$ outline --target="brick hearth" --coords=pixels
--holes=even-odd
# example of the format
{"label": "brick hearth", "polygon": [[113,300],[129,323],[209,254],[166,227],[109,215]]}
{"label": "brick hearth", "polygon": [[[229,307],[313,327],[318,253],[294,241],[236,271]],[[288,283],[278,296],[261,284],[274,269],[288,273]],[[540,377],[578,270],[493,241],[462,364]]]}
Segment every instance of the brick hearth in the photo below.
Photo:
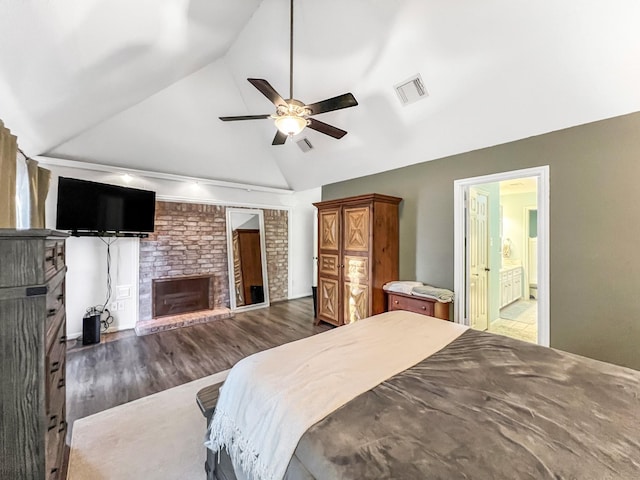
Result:
{"label": "brick hearth", "polygon": [[220,309],[209,310],[164,317],[137,322],[135,329],[137,335],[145,335],[183,327],[232,317],[232,313],[230,309],[226,308],[218,308]]}

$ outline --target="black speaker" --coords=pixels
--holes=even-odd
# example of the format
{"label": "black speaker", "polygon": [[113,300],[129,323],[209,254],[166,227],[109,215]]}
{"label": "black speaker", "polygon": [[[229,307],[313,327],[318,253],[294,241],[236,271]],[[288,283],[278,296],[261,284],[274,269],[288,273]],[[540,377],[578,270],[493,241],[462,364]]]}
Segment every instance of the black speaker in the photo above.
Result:
{"label": "black speaker", "polygon": [[257,286],[251,285],[250,288],[251,300],[251,304],[261,303],[264,302],[264,291],[263,286]]}
{"label": "black speaker", "polygon": [[317,318],[317,286],[311,286],[312,290],[313,306],[314,318]]}
{"label": "black speaker", "polygon": [[100,343],[100,320],[101,316],[100,313],[96,313],[90,312],[85,315],[83,319],[83,325],[82,344],[85,345]]}

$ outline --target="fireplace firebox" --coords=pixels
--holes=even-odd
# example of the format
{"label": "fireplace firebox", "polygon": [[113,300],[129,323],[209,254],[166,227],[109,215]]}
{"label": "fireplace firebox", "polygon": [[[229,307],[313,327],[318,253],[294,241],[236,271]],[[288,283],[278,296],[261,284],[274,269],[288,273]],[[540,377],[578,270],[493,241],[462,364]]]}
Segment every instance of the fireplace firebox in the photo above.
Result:
{"label": "fireplace firebox", "polygon": [[153,318],[175,315],[210,309],[212,308],[210,291],[213,277],[209,275],[197,276],[170,278],[161,278],[152,280],[152,314]]}

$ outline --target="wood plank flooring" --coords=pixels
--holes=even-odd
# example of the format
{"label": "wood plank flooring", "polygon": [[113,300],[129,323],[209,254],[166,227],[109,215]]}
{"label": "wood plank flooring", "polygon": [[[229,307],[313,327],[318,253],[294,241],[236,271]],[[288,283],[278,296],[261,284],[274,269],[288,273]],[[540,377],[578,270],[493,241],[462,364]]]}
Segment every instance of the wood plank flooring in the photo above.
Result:
{"label": "wood plank flooring", "polygon": [[229,368],[246,356],[282,344],[297,340],[333,328],[325,324],[313,326],[313,305],[310,297],[275,304],[267,308],[237,314],[230,318],[140,337],[129,331],[103,336],[101,344],[86,346],[68,346],[67,363],[67,419],[70,426],[77,419]]}

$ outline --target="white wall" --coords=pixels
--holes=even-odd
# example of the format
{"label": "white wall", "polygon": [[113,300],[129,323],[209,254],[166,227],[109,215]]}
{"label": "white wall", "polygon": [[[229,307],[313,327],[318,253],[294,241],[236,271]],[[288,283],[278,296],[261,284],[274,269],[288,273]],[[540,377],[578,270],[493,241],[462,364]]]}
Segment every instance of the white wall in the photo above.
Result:
{"label": "white wall", "polygon": [[[67,335],[72,338],[82,335],[82,319],[86,311],[93,306],[104,305],[107,300],[107,247],[100,238],[90,237],[70,237],[67,241],[67,263],[68,271],[66,279],[67,311]],[[110,274],[112,282],[112,294],[106,306],[114,318],[110,331],[134,328],[137,319],[138,299],[138,253],[139,239],[129,238],[119,238],[110,246],[111,256]],[[103,240],[113,242],[114,238],[107,238]]]}
{"label": "white wall", "polygon": [[[200,184],[196,184],[192,181],[176,181],[135,175],[126,182],[122,174],[118,173],[76,168],[77,161],[73,167],[61,166],[59,160],[54,160],[50,165],[45,157],[39,157],[41,164],[52,171],[51,186],[46,205],[46,228],[55,228],[58,176],[63,176],[151,190],[155,191],[158,199],[202,203],[281,209],[289,211],[289,299],[311,295],[311,286],[313,279],[313,225],[315,208],[310,204],[321,199],[321,188],[293,193],[278,193]],[[69,337],[79,336],[82,329],[82,318],[88,307],[104,303],[106,296],[106,247],[99,238],[83,237],[69,239],[67,247],[67,333]],[[111,268],[114,299],[123,309],[112,312],[116,319],[113,325],[113,330],[132,328],[137,320],[138,252],[139,240],[119,238],[112,246],[112,259]],[[115,299],[118,287],[131,286],[131,297],[124,299]]]}
{"label": "white wall", "polygon": [[297,192],[293,196],[295,206],[290,213],[289,222],[289,298],[297,298],[311,295],[311,288],[315,283],[315,263],[314,256],[316,255],[314,247],[315,241],[315,215],[316,209],[311,203],[321,201],[321,188]]}

